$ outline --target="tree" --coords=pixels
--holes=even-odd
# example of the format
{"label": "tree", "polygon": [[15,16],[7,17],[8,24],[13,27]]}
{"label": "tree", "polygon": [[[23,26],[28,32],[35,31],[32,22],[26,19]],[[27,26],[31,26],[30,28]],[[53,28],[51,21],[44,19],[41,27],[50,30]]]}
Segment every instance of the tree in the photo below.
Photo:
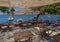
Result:
{"label": "tree", "polygon": [[13,8],[11,8],[10,12],[13,16],[14,14],[15,9]]}
{"label": "tree", "polygon": [[44,15],[45,13],[44,11],[44,7],[43,6],[41,7],[35,7],[31,8],[34,12],[39,11],[39,12],[36,18],[39,18],[40,15]]}
{"label": "tree", "polygon": [[13,17],[15,9],[13,7],[12,9],[11,7],[10,12],[7,13],[10,13],[10,17],[9,20],[11,24],[14,19],[14,17]]}
{"label": "tree", "polygon": [[43,5],[42,7],[35,7],[31,8],[34,12],[39,11],[39,13],[37,15],[36,19],[36,23],[35,23],[37,27],[39,23],[39,17],[40,15],[44,15],[45,14]]}
{"label": "tree", "polygon": [[56,4],[49,5],[45,7],[45,12],[52,14],[60,14],[59,10],[60,12],[60,3],[56,3]]}
{"label": "tree", "polygon": [[45,14],[47,12],[49,14],[60,14],[60,3],[56,3],[54,4],[53,4],[45,6],[39,7],[35,7],[31,8],[34,12],[39,11],[39,13],[36,18],[37,23],[38,21],[39,16]]}
{"label": "tree", "polygon": [[46,5],[45,12],[52,14],[56,12],[55,8],[56,7],[52,5],[48,5],[47,7]]}
{"label": "tree", "polygon": [[[0,10],[2,13],[7,13],[7,14],[10,14],[10,18],[9,19],[10,22],[13,20],[14,11],[16,10],[13,8],[10,9],[10,8],[7,7],[2,7],[2,6],[0,6]],[[11,20],[11,21],[10,21]]]}
{"label": "tree", "polygon": [[0,11],[3,13],[7,13],[8,10],[9,12],[9,8],[8,7],[4,7],[0,6]]}
{"label": "tree", "polygon": [[41,12],[37,15],[37,18],[39,18],[39,16],[45,14],[45,13],[54,14],[60,14],[60,3],[57,3],[53,4],[41,7],[35,7],[31,8],[34,12],[39,11]]}

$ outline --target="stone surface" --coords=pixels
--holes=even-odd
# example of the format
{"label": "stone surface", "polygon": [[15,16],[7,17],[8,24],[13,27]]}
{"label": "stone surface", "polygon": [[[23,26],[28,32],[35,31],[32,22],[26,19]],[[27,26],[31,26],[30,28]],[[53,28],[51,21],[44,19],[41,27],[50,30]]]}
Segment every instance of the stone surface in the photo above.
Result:
{"label": "stone surface", "polygon": [[60,0],[0,0],[0,6],[13,7],[26,8],[32,7],[41,6],[47,5],[55,3],[60,2]]}

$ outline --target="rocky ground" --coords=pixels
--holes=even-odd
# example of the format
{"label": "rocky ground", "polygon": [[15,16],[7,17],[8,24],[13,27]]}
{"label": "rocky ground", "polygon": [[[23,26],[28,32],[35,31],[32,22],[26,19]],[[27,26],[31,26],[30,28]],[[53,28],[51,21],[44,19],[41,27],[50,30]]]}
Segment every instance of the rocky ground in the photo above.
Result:
{"label": "rocky ground", "polygon": [[[18,28],[19,29],[15,29],[12,31],[8,31],[8,30],[5,32],[1,32],[0,30],[0,42],[9,42],[7,41],[12,42],[14,42],[14,33],[19,32],[20,30],[20,32],[29,30],[30,32],[31,30],[32,34],[36,35],[36,36],[34,36],[37,40],[37,38],[35,37],[38,36],[39,32],[40,34],[39,29],[33,28],[26,29],[22,29]],[[58,32],[54,32],[49,35],[53,38],[53,42],[60,42],[59,38],[60,40],[60,31],[56,31]]]}

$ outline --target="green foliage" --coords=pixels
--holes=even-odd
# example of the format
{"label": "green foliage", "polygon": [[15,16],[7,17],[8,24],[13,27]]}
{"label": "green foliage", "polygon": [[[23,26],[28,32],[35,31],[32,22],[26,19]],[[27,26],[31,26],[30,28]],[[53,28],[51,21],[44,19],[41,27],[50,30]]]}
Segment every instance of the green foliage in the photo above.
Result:
{"label": "green foliage", "polygon": [[43,7],[36,7],[30,8],[34,11],[41,11],[39,12],[43,11],[39,9],[43,8],[44,8],[44,9],[43,13],[48,12],[46,13],[55,14],[60,14],[60,3],[56,3],[54,4]]}
{"label": "green foliage", "polygon": [[52,14],[60,14],[60,3],[55,4],[49,5],[45,7],[45,12]]}
{"label": "green foliage", "polygon": [[0,11],[4,13],[8,13],[6,12],[10,10],[9,9],[8,7],[1,7],[0,5]]}
{"label": "green foliage", "polygon": [[52,5],[50,5],[45,8],[45,12],[52,13],[50,14],[55,13],[55,11],[56,11],[54,6]]}
{"label": "green foliage", "polygon": [[50,5],[43,7],[44,6],[40,7],[35,7],[31,8],[35,13],[35,11],[39,11],[41,12],[37,15],[36,19],[37,18],[36,22],[37,21],[40,15],[44,15],[46,12],[52,14],[60,14],[60,3],[57,3],[55,4]]}
{"label": "green foliage", "polygon": [[14,14],[15,9],[13,8],[9,9],[11,8],[5,7],[0,6],[0,10],[2,13],[13,14]]}
{"label": "green foliage", "polygon": [[14,8],[11,8],[10,12],[13,16],[15,9]]}

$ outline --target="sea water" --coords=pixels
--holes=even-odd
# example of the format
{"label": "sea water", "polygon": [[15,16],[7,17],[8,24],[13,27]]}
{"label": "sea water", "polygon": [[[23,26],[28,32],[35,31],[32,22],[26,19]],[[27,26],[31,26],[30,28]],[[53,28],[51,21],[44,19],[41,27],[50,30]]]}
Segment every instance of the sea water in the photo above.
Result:
{"label": "sea water", "polygon": [[[16,21],[21,18],[23,21],[32,20],[35,16],[36,18],[37,14],[23,14],[17,15],[17,14],[13,16],[14,18],[14,22],[18,22]],[[53,15],[47,14],[45,15],[40,15],[39,19],[42,19],[42,21],[47,20],[51,21],[55,21],[59,20],[59,17],[58,19],[59,15]],[[8,19],[10,15],[9,14],[7,15],[0,15],[0,24],[5,23],[7,23],[9,20]]]}

